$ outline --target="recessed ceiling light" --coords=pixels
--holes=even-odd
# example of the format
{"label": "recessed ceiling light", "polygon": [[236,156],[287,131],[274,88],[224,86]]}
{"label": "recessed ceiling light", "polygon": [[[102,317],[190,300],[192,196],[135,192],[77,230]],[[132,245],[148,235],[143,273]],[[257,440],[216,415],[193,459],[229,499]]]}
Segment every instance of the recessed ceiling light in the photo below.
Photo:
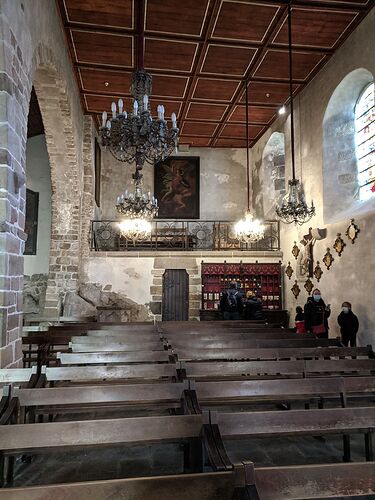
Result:
{"label": "recessed ceiling light", "polygon": [[285,114],[286,110],[285,106],[281,106],[283,107],[279,108],[278,113],[281,115]]}
{"label": "recessed ceiling light", "polygon": [[107,80],[105,83],[104,81],[104,84],[107,88],[109,86],[109,82]]}
{"label": "recessed ceiling light", "polygon": [[270,97],[270,93],[267,93],[265,94],[268,99]]}

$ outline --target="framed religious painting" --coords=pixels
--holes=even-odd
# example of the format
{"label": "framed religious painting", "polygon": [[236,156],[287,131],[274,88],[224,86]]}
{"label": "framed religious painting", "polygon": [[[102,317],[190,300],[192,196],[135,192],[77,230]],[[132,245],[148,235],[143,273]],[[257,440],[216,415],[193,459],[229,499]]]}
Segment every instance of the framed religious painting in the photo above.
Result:
{"label": "framed religious painting", "polygon": [[38,219],[39,193],[26,188],[26,207],[25,228],[25,232],[27,235],[27,239],[25,245],[24,255],[36,255],[37,251],[37,243]]}
{"label": "framed religious painting", "polygon": [[159,207],[158,219],[199,219],[200,213],[200,198],[199,187],[200,161],[199,157],[170,157],[156,164],[154,174],[154,196],[157,198]]}

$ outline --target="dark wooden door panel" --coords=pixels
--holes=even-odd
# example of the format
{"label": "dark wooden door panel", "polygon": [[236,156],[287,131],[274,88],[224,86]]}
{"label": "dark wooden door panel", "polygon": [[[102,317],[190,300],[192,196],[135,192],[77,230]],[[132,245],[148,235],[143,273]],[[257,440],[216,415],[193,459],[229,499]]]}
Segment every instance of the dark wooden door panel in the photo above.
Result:
{"label": "dark wooden door panel", "polygon": [[162,321],[188,321],[189,289],[189,276],[185,269],[166,269],[163,278],[162,312]]}

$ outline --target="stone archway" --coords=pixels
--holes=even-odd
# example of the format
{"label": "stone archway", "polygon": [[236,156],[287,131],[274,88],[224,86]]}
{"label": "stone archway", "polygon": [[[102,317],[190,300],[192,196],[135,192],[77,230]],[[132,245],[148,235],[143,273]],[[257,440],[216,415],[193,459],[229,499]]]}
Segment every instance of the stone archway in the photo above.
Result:
{"label": "stone archway", "polygon": [[57,64],[53,55],[49,49],[43,46],[39,46],[35,53],[33,60],[32,81],[36,92],[44,124],[46,141],[51,171],[51,185],[52,191],[51,208],[52,212],[50,257],[49,258],[49,269],[44,316],[54,316],[59,314],[60,305],[66,293],[77,289],[80,251],[82,174],[79,165],[80,155],[78,149],[76,136],[73,124],[71,109],[71,101]]}

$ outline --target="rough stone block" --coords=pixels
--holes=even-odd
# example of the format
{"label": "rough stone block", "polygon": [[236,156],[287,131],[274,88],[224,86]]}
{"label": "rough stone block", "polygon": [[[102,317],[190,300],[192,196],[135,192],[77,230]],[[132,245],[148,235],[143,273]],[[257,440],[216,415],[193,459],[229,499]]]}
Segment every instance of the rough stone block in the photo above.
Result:
{"label": "rough stone block", "polygon": [[14,345],[10,344],[6,346],[1,348],[0,349],[0,368],[2,368],[6,367],[11,364],[14,360],[13,355],[13,346]]}

